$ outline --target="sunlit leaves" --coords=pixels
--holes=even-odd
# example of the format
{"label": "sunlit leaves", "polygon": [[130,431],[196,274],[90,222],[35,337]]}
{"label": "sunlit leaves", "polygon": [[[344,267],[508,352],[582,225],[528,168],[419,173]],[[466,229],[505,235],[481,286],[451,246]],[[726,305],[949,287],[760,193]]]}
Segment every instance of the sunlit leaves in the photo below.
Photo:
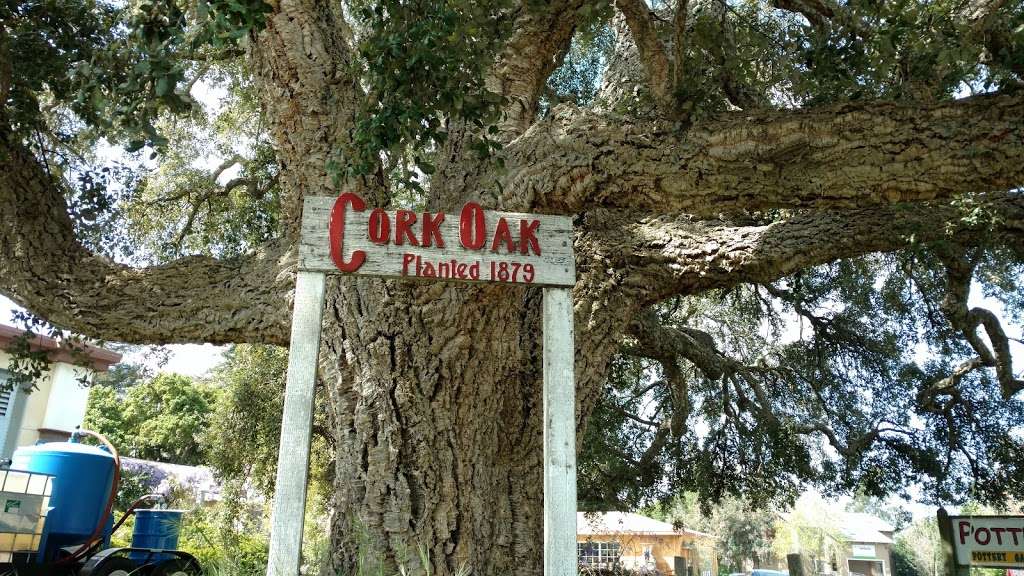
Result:
{"label": "sunlit leaves", "polygon": [[[478,135],[470,137],[465,145],[481,159],[488,157],[498,144],[493,138],[493,126],[499,117],[502,96],[485,85],[485,75],[510,28],[509,2],[466,0],[440,2],[388,0],[356,3],[356,14],[366,31],[358,46],[364,70],[363,77],[369,88],[368,102],[356,124],[353,149],[339,151],[344,160],[336,169],[338,174],[365,175],[375,171],[382,155],[399,156],[410,148],[414,153],[442,145],[448,139],[448,124],[453,121],[464,122],[482,129]],[[418,170],[429,177],[436,169],[423,155],[415,154],[413,160]],[[419,180],[413,176],[405,180],[417,188]]]}
{"label": "sunlit leaves", "polygon": [[209,426],[216,402],[217,391],[203,383],[194,381],[189,377],[173,374],[160,374],[150,379],[135,383],[122,392],[108,386],[96,386],[91,392],[83,425],[107,435],[123,455],[169,463],[197,465],[205,462],[208,449],[201,441],[201,436]]}

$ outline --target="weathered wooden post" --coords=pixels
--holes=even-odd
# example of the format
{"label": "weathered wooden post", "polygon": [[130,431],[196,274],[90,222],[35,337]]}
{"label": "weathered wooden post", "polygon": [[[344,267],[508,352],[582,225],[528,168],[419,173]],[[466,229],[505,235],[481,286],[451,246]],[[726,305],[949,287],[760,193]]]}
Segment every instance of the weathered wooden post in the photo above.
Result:
{"label": "weathered wooden post", "polygon": [[944,573],[948,576],[957,576],[961,574],[957,567],[952,531],[952,527],[950,517],[944,508],[939,508],[937,512],[937,525],[942,545],[942,550]]}
{"label": "weathered wooden post", "polygon": [[566,288],[545,288],[543,300],[543,340],[544,496],[544,576],[575,576],[577,569],[576,532],[576,468],[574,350],[574,329],[571,290]]}
{"label": "weathered wooden post", "polygon": [[575,265],[572,241],[572,221],[569,217],[486,211],[473,202],[465,205],[457,217],[436,213],[375,209],[367,213],[364,201],[353,193],[334,197],[306,197],[304,206],[286,388],[267,571],[267,576],[297,576],[300,567],[313,407],[326,274],[339,273],[425,281],[491,282],[544,286],[543,315],[544,547],[544,576],[575,576],[577,568],[576,547],[576,457],[575,432],[574,327],[571,287],[575,284]]}
{"label": "weathered wooden post", "polygon": [[787,567],[790,576],[811,576],[805,570],[803,556],[799,553],[787,554]]}
{"label": "weathered wooden post", "polygon": [[326,275],[322,272],[299,271],[297,275],[284,405],[283,409],[274,500],[271,519],[272,531],[270,543],[267,574],[272,576],[297,575],[300,567],[302,537],[306,498],[317,359],[319,350]]}

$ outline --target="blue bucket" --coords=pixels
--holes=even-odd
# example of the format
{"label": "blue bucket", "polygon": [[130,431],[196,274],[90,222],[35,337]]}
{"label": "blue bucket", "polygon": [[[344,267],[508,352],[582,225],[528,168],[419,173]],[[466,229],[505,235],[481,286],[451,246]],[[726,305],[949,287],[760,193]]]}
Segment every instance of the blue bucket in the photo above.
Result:
{"label": "blue bucket", "polygon": [[[144,548],[158,550],[177,550],[183,511],[179,510],[141,509],[135,511],[135,522],[132,540],[132,548]],[[131,552],[129,556],[136,560],[145,560],[149,553],[144,552]],[[172,556],[164,554],[152,555],[149,560],[164,560]]]}

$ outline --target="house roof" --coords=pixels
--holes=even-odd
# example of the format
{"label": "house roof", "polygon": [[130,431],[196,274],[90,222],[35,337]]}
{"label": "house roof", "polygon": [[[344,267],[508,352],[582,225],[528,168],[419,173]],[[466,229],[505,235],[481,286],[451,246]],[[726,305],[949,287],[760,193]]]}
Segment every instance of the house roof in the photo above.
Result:
{"label": "house roof", "polygon": [[878,517],[865,513],[843,512],[841,531],[846,539],[853,543],[871,543],[892,544],[893,540],[884,533],[892,533],[896,529],[891,525]]}
{"label": "house roof", "polygon": [[[82,364],[86,359],[92,369],[102,372],[107,370],[112,365],[121,361],[123,355],[91,344],[81,344],[73,347],[48,336],[35,334],[30,340],[29,344],[32,351],[44,350],[48,352],[49,359],[54,362],[63,362],[71,364]],[[22,329],[0,324],[0,350],[6,350],[14,340],[20,337],[26,332]]]}
{"label": "house roof", "polygon": [[634,513],[614,512],[577,512],[577,535],[631,534],[660,535],[679,535],[686,534],[707,537],[712,537],[708,534],[683,528],[679,529],[674,528],[672,524],[660,521]]}
{"label": "house roof", "polygon": [[[845,539],[851,543],[893,544],[894,542],[890,536],[896,529],[891,525],[873,514],[841,511],[835,511],[834,523]],[[793,515],[792,511],[780,514],[783,519],[791,519]]]}

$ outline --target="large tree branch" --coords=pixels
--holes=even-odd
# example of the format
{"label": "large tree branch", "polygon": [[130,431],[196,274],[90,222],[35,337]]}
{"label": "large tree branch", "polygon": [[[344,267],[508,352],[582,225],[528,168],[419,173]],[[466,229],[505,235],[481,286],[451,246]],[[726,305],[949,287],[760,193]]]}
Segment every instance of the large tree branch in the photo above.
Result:
{"label": "large tree branch", "polygon": [[353,126],[366,97],[355,73],[357,69],[351,44],[351,31],[344,17],[341,3],[323,3],[312,0],[281,0],[267,19],[267,26],[255,36],[250,53],[267,120],[276,144],[284,193],[282,201],[284,232],[293,241],[297,239],[303,197],[308,194],[337,195],[343,190],[359,193],[378,204],[387,203],[386,190],[381,174],[360,178],[335,180],[330,168],[333,162],[351,153]]}
{"label": "large tree branch", "polygon": [[272,247],[248,257],[225,260],[198,256],[183,258],[164,265],[140,269],[116,263],[85,248],[78,242],[62,192],[36,160],[8,131],[0,134],[0,293],[60,326],[97,338],[136,343],[206,342],[215,343],[244,342],[287,343],[290,307],[288,297],[292,280],[283,249]]}
{"label": "large tree branch", "polygon": [[577,21],[577,13],[586,0],[561,0],[553,2],[538,3],[525,1],[515,19],[513,33],[501,52],[489,81],[489,87],[509,99],[499,128],[506,137],[522,134],[537,118],[539,101],[550,75],[561,63],[570,45]]}
{"label": "large tree branch", "polygon": [[966,224],[958,208],[946,202],[919,203],[837,211],[806,211],[768,225],[740,225],[721,220],[700,220],[688,215],[638,218],[637,213],[602,210],[591,211],[582,223],[576,251],[593,256],[578,268],[581,275],[588,275],[590,267],[608,271],[607,281],[642,304],[654,303],[677,294],[696,294],[713,288],[726,288],[742,283],[767,283],[808,267],[869,253],[898,250],[914,244],[949,240],[969,244],[986,241],[1011,243],[1018,250],[1024,243],[1024,196],[1013,193],[991,194],[982,204],[999,218],[991,230]]}
{"label": "large tree branch", "polygon": [[[504,142],[513,140],[529,128],[538,118],[539,102],[551,74],[562,62],[570,46],[577,20],[577,13],[588,0],[560,0],[553,2],[524,1],[515,14],[512,35],[503,47],[487,79],[487,89],[503,96],[505,100],[501,119],[497,122],[498,138]],[[447,127],[449,136],[438,153],[438,170],[431,178],[430,193],[432,198],[429,206],[434,209],[453,209],[477,192],[467,183],[467,173],[472,174],[482,164],[477,153],[468,144],[468,140],[478,136],[485,130],[467,121],[451,119]]]}
{"label": "large tree branch", "polygon": [[[730,113],[682,132],[668,123],[632,121],[618,116],[578,113],[567,110],[536,126],[504,150],[507,172],[501,177],[502,205],[552,211],[575,212],[597,206],[646,209],[662,213],[677,211],[706,215],[736,210],[754,210],[783,207],[849,208],[948,197],[957,193],[1006,190],[1024,183],[1024,94],[1020,91],[926,105],[860,103],[798,111],[773,111]],[[481,189],[490,177],[481,174]]]}
{"label": "large tree branch", "polygon": [[[615,0],[615,5],[624,17],[638,51],[652,97],[664,114],[671,115],[676,108],[673,90],[673,67],[665,46],[659,37],[654,24],[654,16],[644,0]],[[682,2],[684,14],[686,7]]]}

